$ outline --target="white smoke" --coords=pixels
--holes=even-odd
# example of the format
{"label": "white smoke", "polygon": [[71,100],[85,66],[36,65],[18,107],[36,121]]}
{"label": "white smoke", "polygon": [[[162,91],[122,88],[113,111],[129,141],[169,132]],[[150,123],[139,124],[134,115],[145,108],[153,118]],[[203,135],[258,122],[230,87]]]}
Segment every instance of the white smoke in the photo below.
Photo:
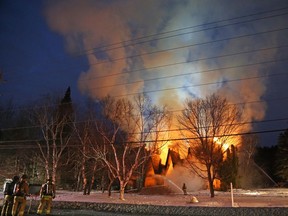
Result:
{"label": "white smoke", "polygon": [[199,191],[200,190],[204,188],[205,184],[204,180],[199,177],[195,174],[194,174],[190,172],[192,171],[187,168],[180,166],[176,166],[173,168],[173,172],[169,173],[166,177],[172,181],[174,183],[180,188],[182,188],[184,182],[187,188],[187,192]]}
{"label": "white smoke", "polygon": [[[174,32],[164,35],[159,35],[159,33],[215,21],[236,16],[235,14],[246,14],[249,3],[225,1],[220,1],[216,4],[206,1],[195,1],[151,0],[139,1],[135,0],[109,1],[80,0],[58,1],[51,0],[45,4],[45,15],[50,28],[62,35],[65,39],[67,50],[72,54],[82,53],[86,54],[90,65],[89,69],[80,73],[78,83],[80,91],[95,99],[101,98],[109,94],[113,96],[123,96],[147,91],[155,103],[168,105],[173,109],[180,109],[184,99],[188,97],[202,97],[215,92],[219,92],[233,103],[242,103],[261,100],[266,90],[264,79],[246,79],[248,74],[252,78],[261,75],[261,66],[257,65],[249,67],[236,68],[239,65],[248,64],[263,56],[259,54],[243,55],[227,58],[209,58],[235,52],[241,52],[258,48],[269,40],[272,44],[276,41],[272,37],[258,39],[252,38],[229,40],[216,43],[209,43],[205,45],[195,45],[181,49],[179,47],[208,42],[234,35],[240,35],[245,32],[252,32],[256,27],[251,24],[247,26],[231,26],[230,28],[209,30],[190,34],[183,34],[177,37],[167,37],[169,35],[191,31],[196,29]],[[260,120],[264,117],[266,108],[264,103],[248,103],[245,107],[246,121]],[[149,38],[156,39],[146,43],[131,43],[131,40],[148,35],[154,35]],[[274,52],[267,52],[264,57],[274,56]],[[237,66],[229,70],[221,69],[232,65]],[[159,37],[167,36],[166,39],[155,40]],[[104,46],[114,44],[110,50]],[[158,66],[172,64],[168,67],[160,67]],[[264,0],[262,6],[268,3]],[[203,58],[207,60],[195,61]],[[170,51],[160,51],[170,49]]]}

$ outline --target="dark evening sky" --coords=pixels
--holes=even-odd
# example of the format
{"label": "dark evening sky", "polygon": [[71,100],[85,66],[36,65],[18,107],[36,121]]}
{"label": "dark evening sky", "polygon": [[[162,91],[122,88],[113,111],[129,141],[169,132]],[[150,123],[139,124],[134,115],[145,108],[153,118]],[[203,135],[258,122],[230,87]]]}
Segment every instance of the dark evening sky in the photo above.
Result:
{"label": "dark evening sky", "polygon": [[147,93],[155,104],[168,105],[171,110],[181,110],[181,103],[188,97],[203,97],[214,92],[219,92],[232,103],[244,103],[246,122],[251,122],[250,127],[254,132],[268,131],[260,134],[262,145],[272,145],[276,143],[279,132],[272,131],[287,128],[288,114],[288,68],[288,0],[252,0],[248,1],[214,0],[93,0],[12,0],[1,0],[0,5],[0,68],[4,81],[0,84],[1,104],[12,98],[15,104],[28,104],[45,94],[52,93],[63,95],[68,86],[71,87],[73,103],[82,103],[86,97],[97,99],[109,94],[114,97],[130,97],[141,92]]}

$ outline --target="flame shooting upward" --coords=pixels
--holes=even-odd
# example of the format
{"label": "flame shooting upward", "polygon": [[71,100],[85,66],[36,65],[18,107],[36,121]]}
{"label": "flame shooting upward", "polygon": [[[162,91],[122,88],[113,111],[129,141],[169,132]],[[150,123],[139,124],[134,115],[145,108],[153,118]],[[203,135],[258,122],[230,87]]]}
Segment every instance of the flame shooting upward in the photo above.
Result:
{"label": "flame shooting upward", "polygon": [[215,139],[213,139],[215,143],[221,145],[223,150],[224,151],[228,149],[232,144],[225,142],[223,143],[220,138],[216,137],[213,138]]}

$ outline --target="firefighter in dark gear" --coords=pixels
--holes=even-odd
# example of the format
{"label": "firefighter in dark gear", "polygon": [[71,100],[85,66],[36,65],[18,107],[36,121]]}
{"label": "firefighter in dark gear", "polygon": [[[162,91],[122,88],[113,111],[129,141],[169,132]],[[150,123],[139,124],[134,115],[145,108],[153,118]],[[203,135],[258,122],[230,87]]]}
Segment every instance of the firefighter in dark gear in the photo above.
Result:
{"label": "firefighter in dark gear", "polygon": [[182,188],[184,195],[187,195],[187,188],[185,183],[184,182]]}
{"label": "firefighter in dark gear", "polygon": [[19,176],[14,176],[12,180],[13,181],[6,182],[4,186],[4,199],[1,214],[1,216],[11,216],[12,214],[12,210],[14,197],[13,192],[14,194],[14,189],[15,185],[19,182],[20,179]]}
{"label": "firefighter in dark gear", "polygon": [[27,182],[28,176],[24,174],[24,175],[21,176],[20,182],[19,182],[15,185],[14,192],[14,199],[12,211],[12,216],[23,216],[24,214],[25,209],[26,205],[26,196],[29,196],[29,186]]}
{"label": "firefighter in dark gear", "polygon": [[55,197],[55,193],[56,191],[55,186],[52,181],[52,179],[48,178],[46,183],[42,185],[40,192],[40,196],[41,198],[40,203],[37,210],[37,214],[40,215],[42,214],[44,206],[46,206],[46,215],[50,215],[51,211],[52,199],[56,198]]}

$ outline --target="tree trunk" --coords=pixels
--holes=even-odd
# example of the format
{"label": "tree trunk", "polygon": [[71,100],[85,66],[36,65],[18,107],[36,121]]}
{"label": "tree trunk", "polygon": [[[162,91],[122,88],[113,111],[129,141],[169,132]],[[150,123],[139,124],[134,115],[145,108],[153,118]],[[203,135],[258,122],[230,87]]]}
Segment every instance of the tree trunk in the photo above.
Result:
{"label": "tree trunk", "polygon": [[83,195],[86,195],[87,191],[87,178],[85,178],[87,177],[83,178]]}
{"label": "tree trunk", "polygon": [[114,179],[110,172],[108,172],[109,183],[108,186],[107,191],[108,189],[108,197],[111,197],[111,192],[113,183],[115,179],[115,177]]}
{"label": "tree trunk", "polygon": [[58,159],[59,159],[57,155],[57,147],[55,139],[56,141],[55,137],[53,140],[52,155],[52,179],[55,185],[56,185],[57,170],[58,164]]}
{"label": "tree trunk", "polygon": [[97,167],[97,163],[95,162],[93,167],[92,174],[93,175],[89,176],[88,185],[88,194],[89,196],[92,189],[95,179],[95,174]]}
{"label": "tree trunk", "polygon": [[105,176],[103,175],[102,174],[101,181],[101,189],[102,193],[104,193],[106,188],[105,180]]}
{"label": "tree trunk", "polygon": [[50,178],[49,166],[49,162],[47,161],[46,160],[45,164],[46,178]]}
{"label": "tree trunk", "polygon": [[83,186],[83,195],[86,195],[87,189],[87,178],[85,174],[82,174]]}
{"label": "tree trunk", "polygon": [[77,192],[81,190],[81,171],[78,171],[77,176],[77,183],[75,188],[75,192],[76,190]]}
{"label": "tree trunk", "polygon": [[108,190],[108,197],[111,197],[112,183],[113,185],[114,180],[110,180],[107,190]]}
{"label": "tree trunk", "polygon": [[82,160],[81,169],[82,174],[83,188],[83,195],[86,195],[87,185],[86,166],[85,168],[86,162],[86,156],[85,158],[86,152],[86,147],[85,142],[82,147],[82,149],[84,156],[82,156]]}
{"label": "tree trunk", "polygon": [[119,199],[121,200],[125,200],[124,197],[125,189],[125,185],[123,181],[120,181],[120,195]]}
{"label": "tree trunk", "polygon": [[53,165],[52,174],[52,180],[56,186],[57,174],[57,166],[56,161]]}
{"label": "tree trunk", "polygon": [[89,183],[88,188],[88,194],[89,196],[91,191],[95,180],[94,177],[92,177]]}
{"label": "tree trunk", "polygon": [[121,186],[120,189],[120,195],[119,199],[121,200],[125,200],[124,196],[125,190],[126,189]]}
{"label": "tree trunk", "polygon": [[215,195],[214,191],[213,180],[209,180],[209,186],[210,192],[210,196],[212,199]]}
{"label": "tree trunk", "polygon": [[210,193],[210,197],[213,198],[215,196],[214,191],[214,187],[213,183],[214,179],[212,177],[210,168],[207,169],[208,181]]}

